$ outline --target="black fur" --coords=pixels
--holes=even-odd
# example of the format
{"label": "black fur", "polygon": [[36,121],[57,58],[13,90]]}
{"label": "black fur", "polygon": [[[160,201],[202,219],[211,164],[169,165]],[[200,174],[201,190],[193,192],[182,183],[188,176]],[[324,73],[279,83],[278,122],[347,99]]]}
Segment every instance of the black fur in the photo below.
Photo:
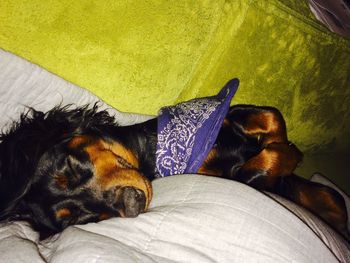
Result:
{"label": "black fur", "polygon": [[71,105],[63,107],[56,107],[46,113],[30,109],[26,113],[22,114],[18,122],[14,122],[11,128],[0,136],[0,221],[23,220],[30,221],[37,230],[41,231],[43,235],[50,234],[60,231],[64,226],[53,225],[50,219],[53,215],[48,215],[44,210],[53,203],[55,198],[59,198],[59,194],[55,195],[54,191],[50,191],[50,179],[42,174],[45,164],[43,163],[52,163],[60,158],[60,153],[58,152],[55,160],[41,160],[42,165],[39,164],[39,160],[49,151],[55,146],[70,139],[74,136],[81,134],[89,134],[95,136],[101,136],[111,129],[115,129],[118,125],[113,117],[110,116],[107,111],[98,111],[98,103],[91,107],[87,106],[75,108]]}

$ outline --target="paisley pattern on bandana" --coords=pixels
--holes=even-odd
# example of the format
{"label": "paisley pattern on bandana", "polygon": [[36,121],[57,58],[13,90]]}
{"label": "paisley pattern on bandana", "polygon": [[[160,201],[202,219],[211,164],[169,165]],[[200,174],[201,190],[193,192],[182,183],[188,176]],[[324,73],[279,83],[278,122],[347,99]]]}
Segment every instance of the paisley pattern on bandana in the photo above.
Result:
{"label": "paisley pattern on bandana", "polygon": [[172,106],[162,108],[159,113],[158,120],[158,127],[156,159],[156,176],[159,177],[188,173],[194,173],[197,171],[211,149],[224,119],[226,115],[232,98],[238,87],[238,80],[234,79],[223,88],[218,95],[210,97],[195,99]]}
{"label": "paisley pattern on bandana", "polygon": [[[220,103],[219,101],[212,101],[205,99],[179,104],[177,107],[172,107],[168,108],[169,112],[172,116],[177,116],[177,118],[172,118],[170,122],[165,126],[163,130],[158,133],[158,148],[156,153],[157,157],[157,167],[158,171],[168,171],[167,174],[175,175],[184,173],[191,155],[194,143],[198,129],[202,127],[203,123],[209,118],[211,114]],[[161,116],[164,109],[163,108],[160,113]]]}

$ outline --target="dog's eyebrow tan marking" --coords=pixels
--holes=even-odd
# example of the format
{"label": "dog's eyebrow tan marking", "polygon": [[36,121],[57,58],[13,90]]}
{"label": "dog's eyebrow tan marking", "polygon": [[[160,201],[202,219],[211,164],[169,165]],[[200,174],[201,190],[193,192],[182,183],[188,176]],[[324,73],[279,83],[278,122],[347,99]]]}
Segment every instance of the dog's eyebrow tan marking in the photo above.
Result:
{"label": "dog's eyebrow tan marking", "polygon": [[71,215],[71,211],[67,208],[61,208],[57,210],[56,213],[56,217],[59,218],[65,218],[70,216]]}
{"label": "dog's eyebrow tan marking", "polygon": [[93,140],[90,136],[84,135],[80,135],[73,137],[68,143],[68,147],[74,149],[78,148],[85,144],[87,144],[91,141]]}

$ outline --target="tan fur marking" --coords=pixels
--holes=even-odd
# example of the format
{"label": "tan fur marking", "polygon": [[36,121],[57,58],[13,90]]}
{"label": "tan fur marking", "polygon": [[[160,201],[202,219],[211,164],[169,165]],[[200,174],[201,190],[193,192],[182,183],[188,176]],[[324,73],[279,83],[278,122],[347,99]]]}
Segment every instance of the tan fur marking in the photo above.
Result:
{"label": "tan fur marking", "polygon": [[[124,187],[129,186],[137,188],[141,190],[145,193],[146,201],[146,210],[152,198],[152,188],[150,182],[136,169],[140,166],[135,155],[129,150],[117,143],[109,144],[101,139],[85,148],[95,169],[96,181],[102,191],[107,190],[115,186],[120,186]],[[132,168],[126,167],[118,161],[118,156],[123,158],[128,163],[134,167]]]}
{"label": "tan fur marking", "polygon": [[68,186],[68,180],[66,176],[62,174],[61,174],[54,176],[55,181],[57,186],[62,189],[66,189]]}
{"label": "tan fur marking", "polygon": [[56,217],[59,218],[65,218],[70,216],[71,215],[71,211],[67,208],[62,208],[56,211]]}
{"label": "tan fur marking", "polygon": [[209,153],[207,157],[200,168],[198,169],[197,173],[199,174],[211,176],[220,176],[222,175],[222,171],[218,169],[208,169],[207,166],[208,162],[210,162],[213,158],[217,156],[217,149],[213,148]]}
{"label": "tan fur marking", "polygon": [[101,213],[99,216],[99,220],[105,220],[111,217],[111,215],[107,213]]}
{"label": "tan fur marking", "polygon": [[290,175],[295,169],[302,158],[302,153],[293,145],[282,143],[271,143],[256,156],[247,161],[241,169],[254,170],[263,170],[267,171],[269,176],[281,176]]}
{"label": "tan fur marking", "polygon": [[308,208],[312,207],[312,202],[310,202],[308,194],[303,193],[305,192],[300,191],[298,194],[300,195],[298,197],[300,202],[304,207]]}
{"label": "tan fur marking", "polygon": [[130,150],[121,145],[121,144],[115,142],[110,145],[106,146],[106,144],[104,144],[104,147],[108,148],[114,153],[119,156],[120,156],[124,159],[134,167],[138,169],[139,168],[139,164],[138,160],[133,152]]}
{"label": "tan fur marking", "polygon": [[222,127],[223,126],[230,126],[231,124],[228,118],[225,118],[223,121]]}
{"label": "tan fur marking", "polygon": [[77,148],[83,144],[87,143],[93,139],[89,136],[83,135],[78,135],[80,136],[76,136],[71,139],[68,143],[68,147],[73,149]]}
{"label": "tan fur marking", "polygon": [[298,200],[299,204],[313,212],[322,218],[331,225],[338,229],[342,234],[347,232],[346,228],[347,216],[346,210],[342,207],[337,204],[333,196],[329,193],[320,189],[314,188],[303,188],[298,191]]}
{"label": "tan fur marking", "polygon": [[279,116],[272,112],[262,112],[257,114],[253,114],[249,116],[247,122],[248,124],[244,126],[244,130],[246,134],[259,137],[263,140],[263,145],[267,145],[273,142],[287,142],[287,136],[285,124],[283,118]]}

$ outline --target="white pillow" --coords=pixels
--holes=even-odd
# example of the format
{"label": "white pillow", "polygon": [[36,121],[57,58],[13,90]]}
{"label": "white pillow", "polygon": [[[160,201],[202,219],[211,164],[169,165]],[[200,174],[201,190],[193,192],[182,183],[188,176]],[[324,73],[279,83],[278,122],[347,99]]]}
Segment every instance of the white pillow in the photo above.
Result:
{"label": "white pillow", "polygon": [[[45,261],[63,263],[70,262],[73,258],[75,262],[240,262],[339,262],[349,262],[350,258],[349,249],[343,241],[335,235],[331,245],[324,243],[316,233],[291,212],[269,197],[245,185],[236,182],[218,178],[195,175],[181,175],[158,179],[153,182],[154,196],[148,212],[140,215],[136,218],[114,218],[97,223],[69,227],[63,233],[39,243],[37,234],[24,223],[14,223],[0,228],[0,262],[20,262],[23,252],[31,259],[43,257]],[[15,253],[21,248],[21,254]],[[327,235],[333,235],[331,230]]]}
{"label": "white pillow", "polygon": [[101,109],[107,109],[111,114],[115,115],[121,125],[131,124],[144,121],[153,117],[151,116],[136,114],[124,113],[112,108],[88,91],[64,80],[40,67],[31,63],[12,54],[0,49],[0,110],[1,114],[0,119],[0,128],[7,127],[11,121],[16,120],[22,112],[26,111],[27,107],[31,107],[45,112],[60,104],[64,105],[71,104],[80,105],[93,104],[100,101]]}

